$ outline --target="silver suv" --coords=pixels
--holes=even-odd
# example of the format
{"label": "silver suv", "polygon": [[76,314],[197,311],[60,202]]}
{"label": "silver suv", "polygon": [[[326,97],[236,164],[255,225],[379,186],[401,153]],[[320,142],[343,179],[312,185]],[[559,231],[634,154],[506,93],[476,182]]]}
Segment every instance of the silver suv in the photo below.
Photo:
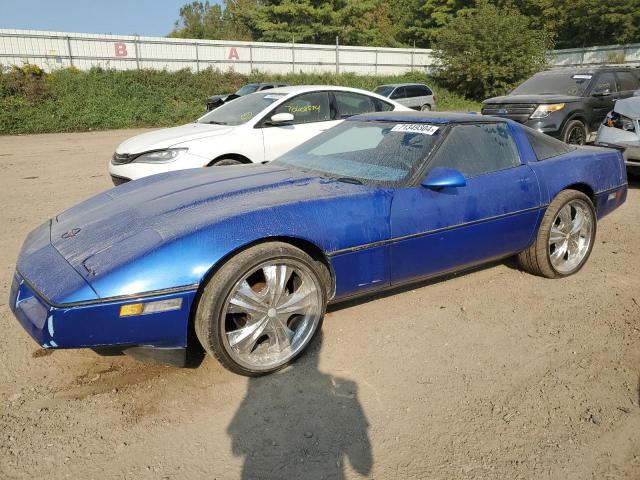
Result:
{"label": "silver suv", "polygon": [[429,86],[422,84],[403,83],[405,84],[390,84],[377,87],[374,91],[378,94],[389,98],[403,105],[416,110],[427,111],[436,109],[436,97]]}

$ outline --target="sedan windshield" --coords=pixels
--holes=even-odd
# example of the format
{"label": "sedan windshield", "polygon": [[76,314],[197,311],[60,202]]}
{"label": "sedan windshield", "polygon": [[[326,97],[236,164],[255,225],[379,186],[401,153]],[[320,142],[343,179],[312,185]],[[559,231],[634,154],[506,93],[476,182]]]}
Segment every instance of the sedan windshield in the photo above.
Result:
{"label": "sedan windshield", "polygon": [[385,85],[377,87],[374,91],[375,93],[385,97],[388,97],[394,89],[396,87],[390,86],[383,86]]}
{"label": "sedan windshield", "polygon": [[283,93],[279,94],[266,92],[264,93],[256,93],[243,96],[221,106],[198,119],[196,123],[210,124],[229,125],[233,126],[243,124],[250,120],[272,104],[287,95]]}
{"label": "sedan windshield", "polygon": [[555,72],[541,72],[533,76],[517,87],[510,93],[514,95],[556,94],[561,95],[579,96],[583,95],[592,78],[592,74],[585,74],[573,72]]}
{"label": "sedan windshield", "polygon": [[358,183],[392,186],[401,184],[409,179],[423,164],[444,129],[443,127],[424,123],[415,124],[407,123],[384,122],[347,121],[295,148],[272,163],[322,175]]}

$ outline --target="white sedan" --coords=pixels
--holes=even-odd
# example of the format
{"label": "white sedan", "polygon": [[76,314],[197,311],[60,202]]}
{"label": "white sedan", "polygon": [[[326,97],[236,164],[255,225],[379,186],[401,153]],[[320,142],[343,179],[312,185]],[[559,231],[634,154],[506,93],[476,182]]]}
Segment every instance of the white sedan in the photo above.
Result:
{"label": "white sedan", "polygon": [[376,111],[409,110],[408,108],[379,95],[367,91],[344,87],[328,86],[292,86],[273,89],[240,97],[204,115],[194,123],[150,132],[136,136],[121,143],[114,153],[109,166],[109,172],[115,185],[131,180],[167,171],[193,168],[270,161],[318,134],[336,125],[349,116]]}

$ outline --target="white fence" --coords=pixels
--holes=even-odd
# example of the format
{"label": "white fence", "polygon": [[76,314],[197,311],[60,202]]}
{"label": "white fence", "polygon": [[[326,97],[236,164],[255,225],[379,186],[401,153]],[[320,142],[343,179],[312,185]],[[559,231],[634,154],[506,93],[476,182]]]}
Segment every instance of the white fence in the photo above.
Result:
{"label": "white fence", "polygon": [[[164,69],[172,71],[187,68],[196,71],[210,67],[242,73],[257,71],[268,73],[313,72],[350,72],[369,75],[387,75],[400,74],[410,70],[428,71],[434,62],[430,49],[409,49],[323,45],[177,39],[161,37],[148,37],[0,29],[0,65],[20,65],[25,62],[38,65],[47,71],[73,66],[82,70],[97,66],[107,69]],[[640,65],[640,44],[631,44],[550,51],[550,63],[559,66],[590,65],[607,63]]]}
{"label": "white fence", "polygon": [[399,74],[411,70],[425,70],[432,63],[431,50],[421,49],[401,49],[331,45],[292,44],[179,39],[159,37],[148,37],[0,29],[0,65],[20,65],[25,62],[38,65],[48,71],[72,66],[81,69],[96,67],[121,70],[136,69],[164,69],[172,71],[187,68],[197,71],[210,67],[244,73],[255,71],[270,73],[309,72],[348,72],[371,75],[375,74],[386,75]]}
{"label": "white fence", "polygon": [[616,45],[569,49],[556,50],[551,53],[551,59],[552,63],[558,66],[592,65],[601,64],[628,64],[634,66],[640,65],[640,44],[630,44],[626,45]]}

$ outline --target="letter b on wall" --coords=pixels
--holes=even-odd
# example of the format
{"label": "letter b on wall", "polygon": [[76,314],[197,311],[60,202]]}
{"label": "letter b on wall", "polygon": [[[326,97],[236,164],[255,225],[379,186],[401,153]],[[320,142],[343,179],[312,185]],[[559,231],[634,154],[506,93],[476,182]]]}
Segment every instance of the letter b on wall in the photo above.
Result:
{"label": "letter b on wall", "polygon": [[115,52],[115,56],[118,57],[126,57],[128,54],[127,50],[127,46],[125,43],[117,42],[115,43],[114,44]]}

